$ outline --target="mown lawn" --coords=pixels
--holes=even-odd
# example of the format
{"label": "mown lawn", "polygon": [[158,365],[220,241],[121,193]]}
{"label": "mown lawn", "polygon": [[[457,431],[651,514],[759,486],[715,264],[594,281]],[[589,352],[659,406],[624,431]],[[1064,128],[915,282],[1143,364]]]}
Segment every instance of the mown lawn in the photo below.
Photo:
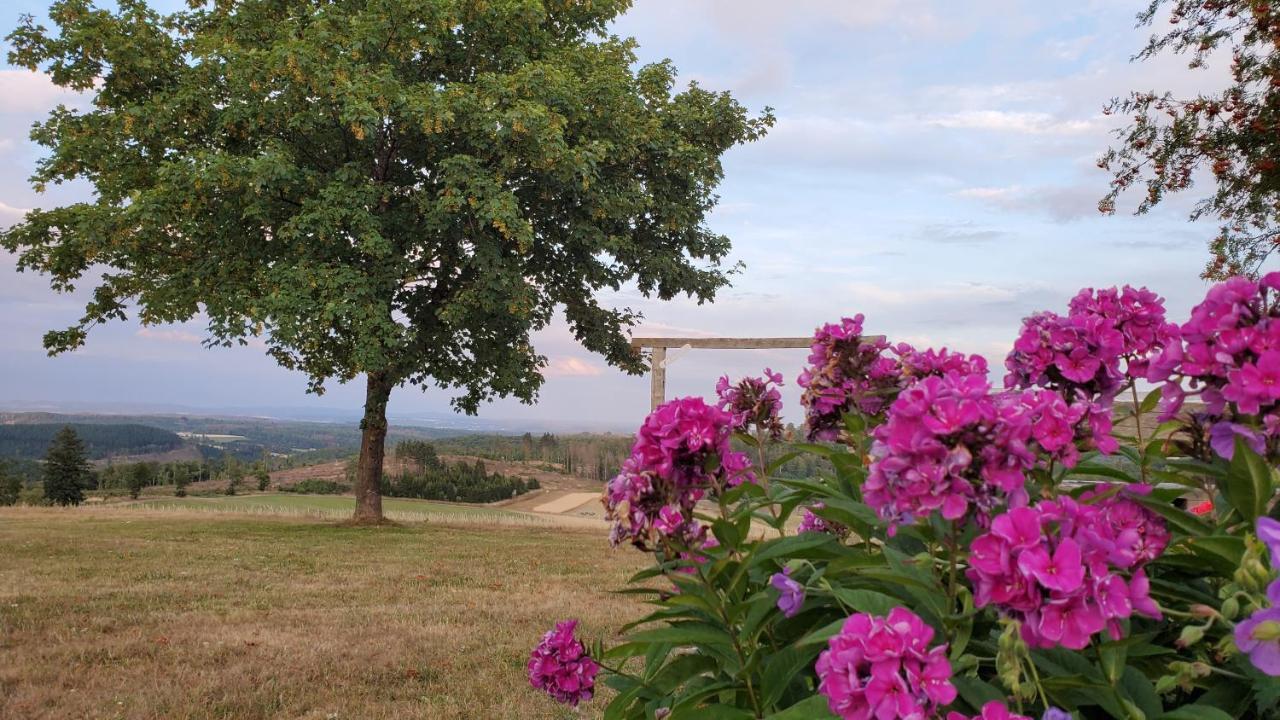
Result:
{"label": "mown lawn", "polygon": [[[197,497],[150,499],[143,499],[137,504],[149,507],[161,508],[241,510],[270,509],[351,513],[354,509],[354,498],[350,496],[280,493],[213,497]],[[512,513],[476,505],[458,504],[399,498],[383,498],[384,512],[508,515]]]}
{"label": "mown lawn", "polygon": [[[426,523],[380,528],[351,528],[317,520],[106,508],[77,510],[0,508],[0,718],[320,718],[565,718],[578,716],[528,689],[523,667],[529,649],[556,620],[577,615],[588,635],[607,636],[645,610],[633,597],[609,594],[644,562],[635,551],[611,551],[602,534],[576,530]],[[582,714],[597,717],[598,701]]]}

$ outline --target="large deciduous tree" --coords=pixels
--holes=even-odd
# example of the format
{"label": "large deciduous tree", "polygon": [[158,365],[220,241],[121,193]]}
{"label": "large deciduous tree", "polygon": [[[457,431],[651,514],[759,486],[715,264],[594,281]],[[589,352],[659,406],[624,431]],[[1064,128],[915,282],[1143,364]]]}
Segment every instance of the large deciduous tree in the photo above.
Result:
{"label": "large deciduous tree", "polygon": [[705,302],[727,283],[729,241],[706,226],[727,149],[763,136],[773,116],[751,116],[732,96],[691,86],[677,93],[670,63],[637,66],[634,41],[608,35],[607,26],[631,0],[215,0],[175,14],[159,14],[140,0],[120,0],[117,11],[96,8],[86,0],[61,0],[50,9],[54,31],[27,17],[10,36],[10,62],[46,72],[59,85],[93,94],[87,111],[58,107],[31,135],[50,151],[33,176],[35,186],[86,178],[96,190],[93,201],[35,211],[0,236],[0,245],[20,254],[20,267],[50,274],[53,288],[64,291],[97,267],[106,267],[78,324],[44,337],[51,354],[77,348],[91,327],[135,311],[144,324],[207,318],[208,345],[232,345],[259,336],[280,365],[307,373],[312,391],[364,375],[367,390],[356,485],[358,521],[378,521],[388,396],[404,384],[454,388],[456,408],[469,412],[496,396],[534,401],[545,362],[529,340],[560,308],[578,341],[623,369],[640,370],[624,336],[638,315],[600,302],[597,291],[628,286],[665,300],[684,293]]}
{"label": "large deciduous tree", "polygon": [[1104,212],[1113,212],[1117,198],[1136,184],[1145,191],[1136,211],[1143,214],[1171,194],[1192,188],[1200,169],[1211,174],[1214,190],[1197,201],[1191,219],[1216,218],[1222,226],[1209,245],[1211,256],[1203,275],[1210,279],[1255,272],[1280,243],[1280,51],[1280,3],[1251,0],[1153,0],[1138,17],[1140,25],[1151,24],[1168,13],[1169,26],[1154,35],[1136,58],[1145,60],[1164,52],[1188,55],[1190,69],[1204,69],[1210,61],[1230,64],[1230,79],[1224,90],[1179,98],[1168,92],[1140,91],[1113,102],[1108,111],[1128,116],[1129,123],[1117,132],[1118,144],[1101,157],[1100,166],[1113,173],[1112,189],[1099,205]]}

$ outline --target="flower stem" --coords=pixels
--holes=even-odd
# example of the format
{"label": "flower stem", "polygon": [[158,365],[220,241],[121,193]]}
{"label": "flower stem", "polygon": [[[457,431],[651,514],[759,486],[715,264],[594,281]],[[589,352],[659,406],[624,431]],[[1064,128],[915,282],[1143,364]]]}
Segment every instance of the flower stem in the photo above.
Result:
{"label": "flower stem", "polygon": [[1141,463],[1139,467],[1141,479],[1143,483],[1147,483],[1147,473],[1145,449],[1145,443],[1143,437],[1142,427],[1141,408],[1136,388],[1136,380],[1130,381],[1130,388],[1134,410],[1135,431],[1137,442],[1137,449]]}

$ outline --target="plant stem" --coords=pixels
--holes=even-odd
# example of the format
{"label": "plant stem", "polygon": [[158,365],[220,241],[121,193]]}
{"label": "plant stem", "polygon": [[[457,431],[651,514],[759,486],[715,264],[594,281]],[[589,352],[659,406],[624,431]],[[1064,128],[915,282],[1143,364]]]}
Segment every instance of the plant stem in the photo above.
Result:
{"label": "plant stem", "polygon": [[769,494],[769,479],[767,470],[768,466],[765,449],[764,434],[761,428],[757,427],[756,434],[759,474],[761,485],[765,493],[770,513],[774,520],[774,526],[780,537],[785,537],[786,533],[781,524],[776,505]]}
{"label": "plant stem", "polygon": [[1130,382],[1130,388],[1134,410],[1135,432],[1138,446],[1137,448],[1141,462],[1139,467],[1141,479],[1143,483],[1147,483],[1147,474],[1145,450],[1145,443],[1143,437],[1142,428],[1141,407],[1136,388],[1136,380]]}

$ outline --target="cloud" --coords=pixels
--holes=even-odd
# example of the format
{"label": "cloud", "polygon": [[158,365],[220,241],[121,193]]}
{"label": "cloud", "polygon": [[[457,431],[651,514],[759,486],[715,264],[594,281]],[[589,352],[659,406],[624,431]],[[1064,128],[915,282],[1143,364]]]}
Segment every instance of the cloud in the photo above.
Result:
{"label": "cloud", "polygon": [[549,377],[592,377],[602,375],[604,370],[600,367],[580,358],[571,356],[560,356],[551,358],[543,373]]}
{"label": "cloud", "polygon": [[971,282],[939,284],[929,287],[889,287],[872,283],[857,283],[847,286],[852,296],[860,301],[888,306],[927,305],[960,302],[999,303],[1011,301],[1018,297],[1019,291],[1013,288],[997,286],[983,283]]}
{"label": "cloud", "polygon": [[0,228],[7,227],[21,221],[26,214],[31,209],[15,207],[0,201]]}
{"label": "cloud", "polygon": [[150,327],[142,327],[136,331],[135,335],[144,339],[174,343],[197,344],[201,342],[202,338],[194,333],[178,329],[162,329]]}
{"label": "cloud", "polygon": [[914,235],[918,239],[935,243],[961,245],[972,245],[988,243],[998,240],[1008,239],[1012,235],[1006,231],[980,227],[968,222],[962,222],[953,224],[939,223],[922,226]]}
{"label": "cloud", "polygon": [[55,85],[47,75],[26,70],[6,69],[0,71],[0,96],[6,99],[0,106],[0,114],[43,113],[59,104],[78,105],[86,101],[89,95]]}
{"label": "cloud", "polygon": [[1057,222],[1066,222],[1099,216],[1098,203],[1104,191],[1095,185],[1082,183],[1075,185],[1054,185],[1028,186],[1014,185],[999,187],[974,187],[964,188],[953,193],[957,197],[974,200],[1005,210],[1014,212],[1045,215]]}
{"label": "cloud", "polygon": [[1091,119],[1060,119],[1049,113],[1039,112],[1024,112],[997,110],[975,110],[921,118],[921,122],[926,125],[949,129],[975,130],[1036,135],[1069,135],[1093,132],[1098,126],[1102,116]]}

